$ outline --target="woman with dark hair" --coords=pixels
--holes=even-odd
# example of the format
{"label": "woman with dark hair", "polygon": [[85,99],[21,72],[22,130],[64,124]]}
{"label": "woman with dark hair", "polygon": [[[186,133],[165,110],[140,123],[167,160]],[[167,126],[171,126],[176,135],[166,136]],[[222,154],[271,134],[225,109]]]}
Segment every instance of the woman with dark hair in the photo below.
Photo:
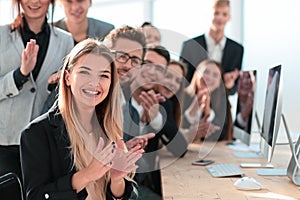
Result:
{"label": "woman with dark hair", "polygon": [[48,112],[31,122],[27,128],[23,131],[21,139],[21,157],[24,182],[24,186],[28,200],[53,199],[73,200],[78,199],[100,200],[111,199],[129,199],[133,190],[132,180],[128,175],[138,167],[134,164],[141,156],[144,150],[138,145],[127,152],[122,137],[122,117],[120,91],[117,73],[110,50],[99,42],[92,39],[87,39],[77,44],[66,58],[64,64],[59,84],[58,104]]}
{"label": "woman with dark hair", "polygon": [[53,15],[54,0],[13,0],[12,3],[18,12],[16,20],[12,24],[8,24],[0,27],[0,109],[1,113],[0,118],[0,175],[9,172],[14,172],[21,176],[19,149],[21,130],[32,120],[40,114],[44,103],[48,95],[47,90],[47,81],[51,74],[56,71],[62,65],[62,61],[65,55],[72,49],[73,45],[72,37],[68,34],[48,24],[47,19],[49,5],[52,4],[52,13]]}
{"label": "woman with dark hair", "polygon": [[146,39],[146,43],[149,45],[160,45],[161,43],[161,34],[158,28],[154,26],[149,22],[144,22],[141,26],[142,29],[145,35]]}
{"label": "woman with dark hair", "polygon": [[184,93],[184,89],[186,84],[185,79],[186,70],[184,65],[183,63],[179,61],[171,60],[165,73],[165,76],[163,81],[162,82],[163,84],[159,86],[159,91],[161,94],[172,102],[173,113],[177,126],[180,127],[181,121],[181,114],[182,110]]}

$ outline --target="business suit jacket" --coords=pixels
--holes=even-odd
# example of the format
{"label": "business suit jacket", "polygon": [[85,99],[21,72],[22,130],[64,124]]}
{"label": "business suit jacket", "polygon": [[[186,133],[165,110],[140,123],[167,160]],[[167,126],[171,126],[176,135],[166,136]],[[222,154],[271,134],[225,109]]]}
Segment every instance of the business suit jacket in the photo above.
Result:
{"label": "business suit jacket", "polygon": [[[189,40],[185,41],[183,44],[180,58],[188,65],[187,80],[191,81],[195,69],[200,62],[207,58],[208,58],[207,49],[207,45],[204,34]],[[223,53],[221,64],[224,73],[227,72],[233,71],[235,69],[241,69],[242,62],[244,49],[242,45],[226,37],[226,41]]]}
{"label": "business suit jacket", "polygon": [[[76,195],[76,190],[73,190],[71,182],[72,177],[76,170],[73,166],[72,156],[70,150],[70,143],[67,131],[61,115],[56,107],[53,107],[53,109],[33,121],[22,132],[20,149],[21,151],[21,160],[24,184],[24,188],[27,196],[27,200],[39,200],[46,199],[47,194],[52,199],[67,200],[86,199],[87,195],[87,191],[84,189]],[[133,189],[132,183],[126,180],[125,182],[126,186],[125,193],[123,199],[128,199]],[[109,184],[108,184],[106,195],[106,200],[112,200],[112,197]]]}
{"label": "business suit jacket", "polygon": [[[88,38],[97,38],[101,40],[103,40],[104,39],[106,35],[110,33],[110,31],[114,29],[114,25],[111,24],[97,19],[92,18],[88,18]],[[68,31],[66,25],[65,18],[62,19],[54,23],[55,26],[62,29],[66,31]]]}
{"label": "business suit jacket", "polygon": [[21,57],[24,45],[19,31],[11,31],[10,25],[0,26],[0,105],[0,145],[18,145],[20,142],[20,132],[30,121],[40,115],[44,103],[48,95],[47,89],[49,76],[60,68],[63,62],[63,59],[73,46],[73,41],[71,35],[54,27],[50,27],[50,35],[49,44],[46,55],[38,76],[35,81],[31,73],[29,79],[19,91],[14,81],[13,74],[16,69],[21,66]]}

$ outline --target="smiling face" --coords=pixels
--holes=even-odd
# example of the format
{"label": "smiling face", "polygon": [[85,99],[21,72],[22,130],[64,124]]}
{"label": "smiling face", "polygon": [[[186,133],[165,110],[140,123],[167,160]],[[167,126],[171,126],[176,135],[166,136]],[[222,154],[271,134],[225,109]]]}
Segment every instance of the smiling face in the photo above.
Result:
{"label": "smiling face", "polygon": [[82,106],[85,108],[93,108],[100,103],[107,97],[111,83],[111,69],[110,62],[103,56],[91,54],[86,54],[79,58],[72,71],[70,72],[66,72],[65,77],[66,85],[70,87],[74,101],[77,106]]}
{"label": "smiling face", "polygon": [[[142,60],[143,52],[143,48],[141,44],[136,41],[124,38],[120,38],[116,40],[116,41],[113,48],[111,49],[128,54],[131,57],[137,58],[141,60]],[[120,82],[122,84],[131,80],[135,75],[137,69],[134,68],[131,63],[132,61],[130,58],[126,63],[122,63],[115,60],[115,66],[116,66]]]}
{"label": "smiling face", "polygon": [[217,88],[220,86],[221,82],[221,72],[219,68],[216,64],[210,63],[211,64],[207,64],[205,71],[203,73],[203,79],[199,79],[202,80],[203,80],[205,84],[208,88],[210,92],[212,92]]}
{"label": "smiling face", "polygon": [[162,81],[164,78],[164,72],[166,68],[167,62],[167,60],[161,55],[152,50],[148,50],[145,55],[144,60],[145,64],[142,65],[142,66],[136,75],[134,82],[135,81],[136,82],[145,90],[153,89],[157,84],[157,83]]}
{"label": "smiling face", "polygon": [[163,83],[163,87],[160,87],[160,93],[167,98],[171,98],[173,95],[177,93],[180,88],[181,84],[183,80],[183,70],[179,65],[175,64],[170,64],[166,73],[165,72],[165,77]]}
{"label": "smiling face", "polygon": [[87,17],[88,10],[91,5],[91,0],[61,0],[66,17],[68,20],[69,21],[76,24],[79,23],[81,23],[88,18]]}
{"label": "smiling face", "polygon": [[21,0],[20,2],[22,7],[24,11],[24,15],[27,20],[27,21],[34,20],[44,20],[48,10],[48,8],[50,4],[50,0]]}

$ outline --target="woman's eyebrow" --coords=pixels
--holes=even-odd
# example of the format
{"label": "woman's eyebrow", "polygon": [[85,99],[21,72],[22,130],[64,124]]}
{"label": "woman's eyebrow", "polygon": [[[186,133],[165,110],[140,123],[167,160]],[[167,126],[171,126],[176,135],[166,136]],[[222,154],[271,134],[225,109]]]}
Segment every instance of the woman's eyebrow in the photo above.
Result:
{"label": "woman's eyebrow", "polygon": [[90,68],[86,66],[80,66],[79,69],[85,69],[91,71],[91,68]]}
{"label": "woman's eyebrow", "polygon": [[111,71],[109,70],[101,70],[98,72],[103,73],[107,73],[111,74]]}

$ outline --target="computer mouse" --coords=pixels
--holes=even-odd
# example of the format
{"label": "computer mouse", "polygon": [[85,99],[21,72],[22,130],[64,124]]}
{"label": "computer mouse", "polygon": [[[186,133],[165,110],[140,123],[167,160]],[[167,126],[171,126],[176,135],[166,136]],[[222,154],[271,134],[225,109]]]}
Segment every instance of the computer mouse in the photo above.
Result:
{"label": "computer mouse", "polygon": [[238,179],[234,184],[235,187],[240,190],[258,190],[262,189],[262,185],[258,181],[251,177],[243,177],[239,179]]}

